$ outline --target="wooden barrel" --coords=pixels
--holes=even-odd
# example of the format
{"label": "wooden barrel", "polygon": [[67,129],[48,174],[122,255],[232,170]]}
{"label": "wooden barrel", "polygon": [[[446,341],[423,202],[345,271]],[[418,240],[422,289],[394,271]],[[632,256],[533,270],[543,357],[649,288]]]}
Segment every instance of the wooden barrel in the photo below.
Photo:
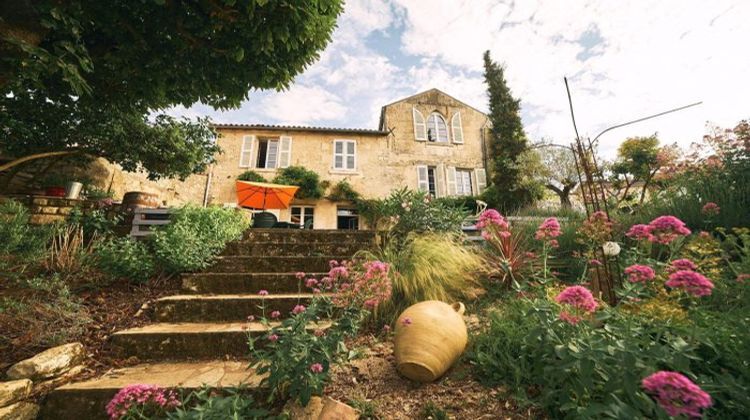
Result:
{"label": "wooden barrel", "polygon": [[452,305],[439,301],[424,301],[411,306],[404,311],[398,318],[395,328],[394,350],[396,358],[397,368],[402,375],[410,379],[421,382],[431,382],[442,376],[456,361],[464,351],[468,340],[467,329],[462,316],[465,310],[463,303],[456,303]]}
{"label": "wooden barrel", "polygon": [[124,194],[122,202],[122,211],[126,213],[132,213],[137,208],[156,208],[160,206],[159,197],[157,194],[136,191],[134,192],[128,192]]}

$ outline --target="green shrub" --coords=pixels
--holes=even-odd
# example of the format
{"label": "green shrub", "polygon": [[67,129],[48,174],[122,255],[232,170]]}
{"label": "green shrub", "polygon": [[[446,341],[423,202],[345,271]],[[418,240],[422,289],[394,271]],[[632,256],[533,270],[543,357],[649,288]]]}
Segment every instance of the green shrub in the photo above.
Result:
{"label": "green shrub", "polygon": [[332,201],[347,201],[356,202],[360,199],[360,195],[351,185],[348,181],[342,180],[337,183],[332,187],[330,192],[327,198]]}
{"label": "green shrub", "polygon": [[251,170],[247,170],[241,174],[237,177],[237,180],[243,181],[258,182],[267,182],[267,180],[262,176],[256,172]]}
{"label": "green shrub", "polygon": [[206,267],[212,263],[214,257],[223,250],[228,241],[239,239],[248,225],[248,220],[242,213],[232,209],[213,207],[202,208],[191,205],[187,205],[173,213],[169,224],[155,232],[151,238],[153,249],[157,263],[169,273],[198,270]]}
{"label": "green shrub", "polygon": [[462,223],[469,214],[465,209],[455,207],[451,204],[444,201],[431,199],[424,191],[413,191],[405,188],[392,191],[388,198],[377,200],[359,200],[358,205],[359,210],[370,226],[380,230],[388,230],[394,241],[402,241],[411,233],[440,232],[460,232]]}
{"label": "green shrub", "polygon": [[407,307],[424,300],[437,300],[452,303],[472,293],[478,285],[477,277],[483,269],[483,258],[474,250],[464,245],[460,237],[452,234],[411,234],[402,245],[391,242],[374,253],[366,252],[359,254],[382,260],[391,265],[389,275],[392,287],[392,296],[390,300],[379,307],[375,314],[377,318],[389,323],[393,320]]}
{"label": "green shrub", "polygon": [[319,199],[324,196],[325,190],[323,183],[321,182],[318,174],[301,166],[291,166],[280,170],[279,174],[273,179],[273,183],[285,185],[292,185],[300,187],[295,196],[300,199]]}
{"label": "green shrub", "polygon": [[86,212],[77,207],[73,209],[68,217],[68,223],[80,225],[87,240],[91,239],[95,236],[111,236],[115,227],[121,222],[122,216],[118,214],[110,213],[107,207],[94,209]]}
{"label": "green shrub", "polygon": [[268,411],[260,408],[250,393],[242,389],[235,390],[225,388],[219,391],[206,387],[191,392],[182,398],[180,405],[173,411],[167,413],[167,419],[174,420],[248,419],[266,419],[269,415]]}
{"label": "green shrub", "polygon": [[22,264],[35,262],[43,257],[55,230],[53,226],[39,226],[29,225],[30,215],[26,207],[16,201],[10,200],[0,204],[0,238],[0,267],[5,264]]}
{"label": "green shrub", "polygon": [[116,279],[127,279],[140,282],[144,282],[151,278],[155,273],[156,267],[154,260],[150,252],[144,243],[126,238],[105,239],[94,247],[93,257],[96,267],[104,273]]}

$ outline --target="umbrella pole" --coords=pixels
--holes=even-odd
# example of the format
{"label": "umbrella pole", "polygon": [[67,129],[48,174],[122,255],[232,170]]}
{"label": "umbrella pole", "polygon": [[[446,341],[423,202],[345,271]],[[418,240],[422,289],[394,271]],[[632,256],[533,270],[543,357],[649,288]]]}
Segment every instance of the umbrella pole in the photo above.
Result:
{"label": "umbrella pole", "polygon": [[262,210],[265,211],[266,200],[267,196],[267,191],[264,191],[264,195],[262,207]]}

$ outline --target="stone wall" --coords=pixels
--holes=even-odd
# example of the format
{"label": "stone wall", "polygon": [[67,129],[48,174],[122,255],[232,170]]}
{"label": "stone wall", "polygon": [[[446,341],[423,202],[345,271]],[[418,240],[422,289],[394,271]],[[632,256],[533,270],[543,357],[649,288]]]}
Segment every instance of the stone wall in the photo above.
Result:
{"label": "stone wall", "polygon": [[96,201],[88,200],[67,199],[63,198],[38,196],[18,195],[12,196],[0,196],[0,204],[12,199],[19,202],[27,207],[30,212],[30,224],[46,224],[65,221],[74,208],[79,208],[85,211],[96,207]]}

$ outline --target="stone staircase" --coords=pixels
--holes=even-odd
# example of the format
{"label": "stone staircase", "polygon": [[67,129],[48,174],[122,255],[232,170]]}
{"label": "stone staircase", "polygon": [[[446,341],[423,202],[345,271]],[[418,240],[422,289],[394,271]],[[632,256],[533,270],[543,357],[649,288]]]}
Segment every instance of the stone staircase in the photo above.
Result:
{"label": "stone staircase", "polygon": [[113,371],[95,379],[66,385],[55,390],[47,396],[40,417],[44,419],[90,419],[107,418],[103,407],[119,389],[129,384],[144,383],[167,387],[197,388],[204,384],[216,387],[230,387],[242,384],[253,387],[261,380],[249,369],[247,335],[261,335],[267,331],[259,322],[247,322],[248,315],[259,316],[262,297],[258,295],[258,290],[268,290],[270,294],[264,298],[267,313],[276,310],[287,315],[296,304],[308,302],[311,296],[295,277],[295,273],[302,272],[319,277],[329,269],[328,261],[348,259],[359,250],[372,247],[375,239],[374,232],[270,229],[251,229],[244,234],[243,239],[229,244],[213,265],[202,272],[182,275],[183,294],[165,297],[153,302],[145,308],[154,323],[145,326],[116,332],[111,337],[112,344],[121,351],[123,358],[137,357],[142,364]]}

